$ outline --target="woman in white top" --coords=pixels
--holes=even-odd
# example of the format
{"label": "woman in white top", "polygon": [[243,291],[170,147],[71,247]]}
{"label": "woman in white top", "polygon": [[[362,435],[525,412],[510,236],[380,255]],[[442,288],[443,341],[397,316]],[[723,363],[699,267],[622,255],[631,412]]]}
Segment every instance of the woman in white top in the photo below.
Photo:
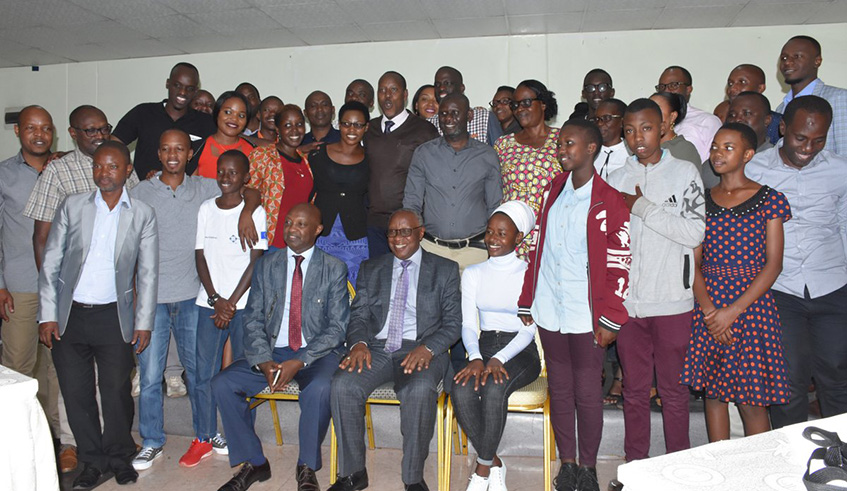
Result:
{"label": "woman in white top", "polygon": [[527,264],[516,256],[515,248],[533,228],[535,221],[534,211],[523,201],[510,201],[497,208],[488,221],[484,239],[489,255],[486,262],[467,267],[462,276],[463,343],[468,353],[469,362],[454,378],[454,387],[451,394],[457,419],[478,453],[476,470],[471,477],[467,491],[505,490],[505,466],[496,454],[506,421],[509,394],[533,381],[540,375],[540,360],[534,339],[536,328],[534,324],[525,326],[517,316],[519,297]]}

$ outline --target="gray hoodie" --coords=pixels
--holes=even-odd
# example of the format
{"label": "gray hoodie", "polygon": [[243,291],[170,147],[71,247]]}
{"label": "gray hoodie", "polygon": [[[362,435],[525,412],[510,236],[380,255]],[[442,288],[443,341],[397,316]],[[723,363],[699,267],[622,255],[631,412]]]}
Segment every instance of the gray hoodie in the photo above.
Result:
{"label": "gray hoodie", "polygon": [[636,156],[629,156],[624,167],[615,171],[609,176],[608,183],[617,190],[635,195],[635,185],[639,186],[643,195],[632,207],[631,230],[632,265],[630,272],[630,293],[624,304],[630,316],[639,318],[680,314],[693,309],[694,249],[701,244],[705,233],[705,198],[699,169],[690,162],[674,158],[666,149],[658,163],[645,165],[639,163]]}

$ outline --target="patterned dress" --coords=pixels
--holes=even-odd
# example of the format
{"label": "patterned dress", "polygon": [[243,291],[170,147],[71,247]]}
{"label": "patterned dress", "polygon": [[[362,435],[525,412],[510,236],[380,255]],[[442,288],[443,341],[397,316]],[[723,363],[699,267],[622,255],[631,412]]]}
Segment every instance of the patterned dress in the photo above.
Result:
{"label": "patterned dress", "polygon": [[[730,347],[718,343],[708,332],[700,305],[695,305],[692,335],[681,377],[681,383],[706,392],[706,397],[739,404],[764,406],[787,403],[790,393],[783,354],[781,326],[773,295],[770,289],[738,317],[731,329],[735,341]],[[706,190],[706,233],[703,246],[701,267],[708,293],[716,308],[726,307],[743,294],[766,263],[766,229],[768,221],[774,219],[790,220],[791,214],[789,204],[784,195],[764,185],[752,198],[730,209],[722,208],[712,200],[710,190]]]}
{"label": "patterned dress", "polygon": [[[254,148],[248,157],[250,162],[250,181],[249,186],[259,191],[262,197],[262,205],[266,211],[267,219],[268,241],[269,246],[273,244],[284,193],[286,188],[282,158],[279,152],[275,146],[268,146]],[[302,156],[302,176],[307,177],[306,181],[307,193],[312,191],[312,171],[305,156]]]}
{"label": "patterned dress", "polygon": [[[503,202],[514,200],[522,200],[531,206],[537,215],[541,206],[544,190],[562,170],[557,157],[557,143],[559,132],[557,128],[552,127],[542,148],[537,148],[517,142],[514,134],[505,135],[497,140],[494,146],[500,160],[503,189]],[[531,242],[535,240],[536,232],[534,229],[526,240],[521,242],[517,248],[519,258],[525,258],[529,249]]]}

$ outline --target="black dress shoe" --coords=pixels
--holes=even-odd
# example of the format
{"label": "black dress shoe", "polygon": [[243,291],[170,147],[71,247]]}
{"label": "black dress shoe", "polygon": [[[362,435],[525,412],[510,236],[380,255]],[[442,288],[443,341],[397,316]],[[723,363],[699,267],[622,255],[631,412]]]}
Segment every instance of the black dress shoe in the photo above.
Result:
{"label": "black dress shoe", "polygon": [[90,465],[86,465],[80,474],[80,475],[75,478],[73,482],[73,490],[87,490],[92,488],[97,485],[103,473],[98,469]]}
{"label": "black dress shoe", "polygon": [[596,469],[592,467],[579,466],[577,477],[577,487],[578,491],[600,491],[600,489]]}
{"label": "black dress shoe", "polygon": [[262,466],[254,466],[248,462],[244,463],[238,473],[230,480],[217,490],[219,491],[245,491],[256,481],[262,482],[271,478],[271,471],[268,460]]}
{"label": "black dress shoe", "polygon": [[137,482],[138,476],[138,472],[130,465],[126,465],[128,466],[116,469],[112,468],[114,473],[116,482],[120,485],[124,485]]}
{"label": "black dress shoe", "polygon": [[296,472],[297,482],[298,484],[297,491],[321,491],[314,470],[304,464],[297,466]]}
{"label": "black dress shoe", "polygon": [[553,484],[555,491],[575,491],[577,488],[577,480],[578,466],[574,463],[563,463],[560,468],[556,477],[553,482]]}
{"label": "black dress shoe", "polygon": [[368,487],[368,478],[367,469],[362,470],[345,477],[338,476],[336,481],[327,491],[355,491],[362,490]]}
{"label": "black dress shoe", "polygon": [[424,480],[422,480],[418,483],[409,485],[405,485],[405,490],[408,491],[429,491],[429,489],[427,485]]}

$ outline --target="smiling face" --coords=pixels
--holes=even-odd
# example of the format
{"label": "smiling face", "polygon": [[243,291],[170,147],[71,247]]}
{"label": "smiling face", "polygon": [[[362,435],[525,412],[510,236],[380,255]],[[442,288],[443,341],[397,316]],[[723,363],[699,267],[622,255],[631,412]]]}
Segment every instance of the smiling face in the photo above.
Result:
{"label": "smiling face", "polygon": [[191,102],[191,109],[211,115],[215,104],[215,99],[211,93],[205,90],[198,90],[193,98]]}
{"label": "smiling face", "polygon": [[733,101],[741,92],[752,91],[763,93],[765,89],[765,81],[760,77],[759,72],[754,69],[745,66],[741,66],[734,69],[730,74],[727,81],[726,90],[726,94],[729,100]]}
{"label": "smiling face", "polygon": [[564,171],[569,172],[589,166],[593,166],[594,157],[597,151],[596,144],[591,142],[586,138],[585,129],[570,125],[566,125],[561,129],[557,143],[558,149],[558,159]]}
{"label": "smiling face", "polygon": [[298,254],[303,252],[314,246],[317,237],[323,230],[320,213],[315,206],[307,203],[303,203],[294,206],[288,213],[285,218],[283,231],[286,244],[289,249]]}
{"label": "smiling face", "polygon": [[367,120],[365,115],[359,111],[355,110],[348,110],[340,117],[339,124],[339,130],[341,134],[341,140],[348,144],[356,146],[360,144],[368,128]]}
{"label": "smiling face", "polygon": [[485,232],[484,242],[488,251],[489,257],[501,257],[515,251],[517,245],[523,238],[523,234],[519,232],[515,224],[509,216],[500,212],[496,212],[489,218]]}
{"label": "smiling face", "polygon": [[293,156],[296,148],[300,145],[305,134],[305,121],[301,112],[292,108],[290,109],[285,109],[277,115],[280,120],[276,121],[276,126],[279,137],[278,142],[278,147],[286,153]]}
{"label": "smiling face", "polygon": [[158,150],[158,157],[161,164],[163,173],[177,175],[184,174],[187,163],[193,155],[193,151],[191,146],[189,137],[185,132],[175,129],[164,131],[160,138]]}
{"label": "smiling face", "polygon": [[460,97],[454,97],[446,96],[440,104],[438,116],[439,120],[439,124],[445,138],[452,141],[459,140],[468,137],[468,121],[472,119],[473,115],[466,102]]}
{"label": "smiling face", "polygon": [[[514,116],[523,128],[530,128],[539,126],[544,124],[544,114],[546,106],[539,100],[533,100],[529,107],[525,107],[521,104],[515,109],[513,109]],[[528,87],[520,85],[516,89],[513,96],[513,103],[531,99],[537,99],[536,93]]]}
{"label": "smiling face", "polygon": [[198,88],[199,80],[199,76],[197,72],[188,67],[182,66],[178,66],[172,71],[171,75],[166,82],[166,87],[168,91],[168,104],[173,108],[179,111],[186,109]]}
{"label": "smiling face", "polygon": [[402,83],[397,77],[392,74],[385,74],[380,79],[378,85],[378,102],[381,110],[384,116],[389,119],[393,118],[401,112],[405,110],[405,106],[408,95],[408,91],[403,87]]}
{"label": "smiling face", "polygon": [[315,91],[307,97],[305,105],[305,114],[312,128],[324,128],[330,126],[335,112],[335,109],[329,96],[323,92]]}
{"label": "smiling face", "polygon": [[396,213],[391,218],[387,229],[399,231],[405,229],[412,229],[411,234],[404,238],[400,232],[392,237],[388,237],[388,242],[390,250],[398,259],[403,260],[410,258],[419,248],[424,235],[425,230],[421,223],[419,223],[414,214],[405,211]]}
{"label": "smiling face", "polygon": [[[601,102],[608,99],[613,98],[615,93],[610,77],[606,74],[602,72],[591,72],[584,78],[582,96],[592,109],[595,111]],[[590,92],[586,87],[594,90]]]}
{"label": "smiling face", "polygon": [[223,155],[218,158],[216,179],[218,186],[223,195],[237,193],[241,194],[241,190],[249,181],[249,162],[236,156],[228,155]]}
{"label": "smiling face", "polygon": [[817,113],[811,113],[801,108],[796,112],[792,122],[787,125],[784,119],[780,124],[780,128],[784,135],[783,146],[779,148],[779,153],[784,162],[796,168],[802,168],[808,165],[819,153],[825,146],[830,122],[825,115]]}
{"label": "smiling face", "polygon": [[738,131],[727,129],[721,129],[716,134],[713,141],[710,152],[710,159],[713,167],[716,174],[721,175],[735,171],[746,164],[755,155],[755,149],[749,148],[745,143],[741,135]]}
{"label": "smiling face", "polygon": [[[110,133],[110,128],[106,116],[102,111],[95,109],[87,109],[72,124],[69,133],[76,143],[80,151],[87,156],[91,156],[101,144],[109,139]],[[85,131],[95,131],[94,135],[90,136]]]}
{"label": "smiling face", "polygon": [[500,123],[510,122],[515,117],[509,105],[511,103],[513,95],[513,91],[505,90],[501,90],[495,94],[492,100],[492,111],[495,115]]}
{"label": "smiling face", "polygon": [[662,157],[661,140],[661,126],[662,120],[661,115],[652,110],[645,109],[634,113],[626,112],[623,122],[624,134],[628,147],[632,150],[641,164],[656,164]]}
{"label": "smiling face", "polygon": [[275,115],[281,110],[284,105],[280,99],[273,97],[269,97],[264,100],[260,106],[260,120],[262,129],[269,129],[275,133],[276,130],[275,125]]}
{"label": "smiling face", "polygon": [[236,137],[242,133],[248,122],[248,109],[240,98],[236,97],[232,97],[225,100],[222,105],[218,114],[217,122],[218,132],[231,138]]}
{"label": "smiling face", "polygon": [[39,107],[31,107],[26,109],[19,114],[19,120],[14,128],[15,134],[18,138],[21,146],[21,151],[25,156],[42,157],[49,154],[53,141],[55,129],[53,123],[52,118],[47,111]]}
{"label": "smiling face", "polygon": [[822,60],[820,54],[809,40],[795,39],[786,43],[781,51],[779,63],[779,69],[788,85],[793,85],[803,83],[808,83],[817,78],[818,69]]}
{"label": "smiling face", "polygon": [[429,87],[422,90],[420,94],[415,108],[420,116],[425,119],[428,119],[438,114],[438,103],[435,96],[434,88]]}
{"label": "smiling face", "polygon": [[465,89],[460,76],[455,70],[446,67],[440,69],[436,72],[433,85],[436,99],[440,103],[441,100],[448,95],[455,93],[463,93]]}

